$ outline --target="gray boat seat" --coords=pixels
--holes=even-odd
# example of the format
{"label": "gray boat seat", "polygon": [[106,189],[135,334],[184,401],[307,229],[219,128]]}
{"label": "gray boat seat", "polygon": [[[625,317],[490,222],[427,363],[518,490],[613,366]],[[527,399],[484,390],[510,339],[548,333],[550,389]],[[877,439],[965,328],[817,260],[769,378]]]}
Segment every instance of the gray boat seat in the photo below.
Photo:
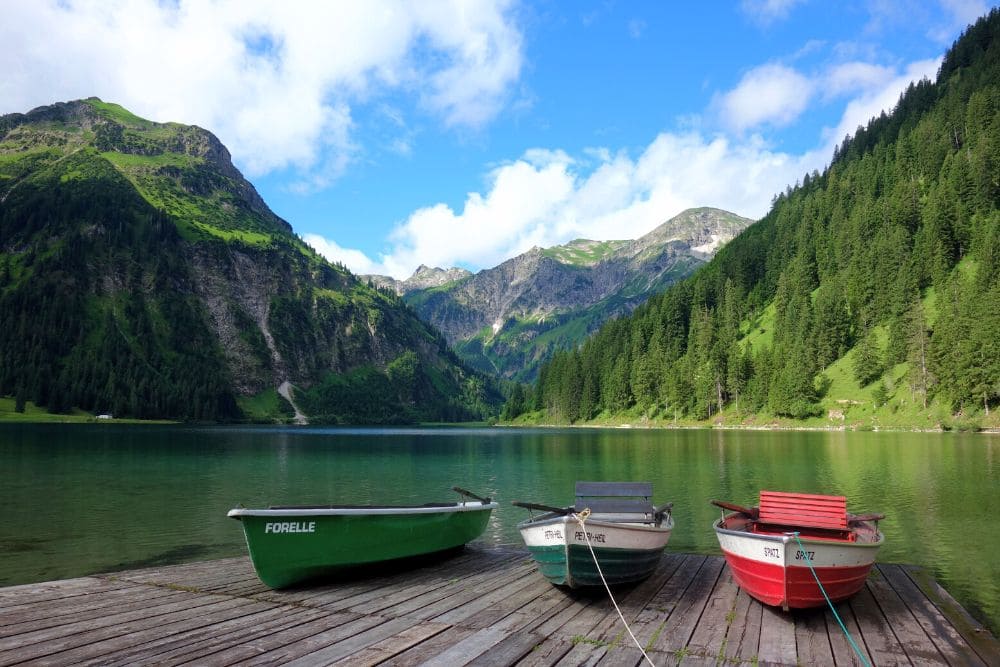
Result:
{"label": "gray boat seat", "polygon": [[609,515],[623,515],[623,518],[639,518],[634,515],[642,515],[647,520],[652,520],[655,510],[652,501],[652,484],[648,482],[591,482],[577,481],[575,493],[576,497],[575,508],[578,513],[586,508],[590,509],[592,514]]}

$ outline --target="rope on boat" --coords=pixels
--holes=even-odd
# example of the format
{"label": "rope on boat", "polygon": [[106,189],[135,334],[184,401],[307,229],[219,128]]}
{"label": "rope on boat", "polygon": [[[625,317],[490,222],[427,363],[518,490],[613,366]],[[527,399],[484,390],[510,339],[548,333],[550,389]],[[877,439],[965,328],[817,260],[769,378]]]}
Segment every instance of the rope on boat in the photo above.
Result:
{"label": "rope on boat", "polygon": [[872,667],[870,663],[854,641],[827,594],[813,566],[807,551],[799,538],[799,532],[795,531],[790,533],[795,539],[816,582],[835,618],[850,644],[853,649],[865,667]]}
{"label": "rope on boat", "polygon": [[643,657],[650,666],[655,667],[655,665],[646,653],[642,646],[638,641],[630,628],[613,596],[609,586],[604,576],[587,532],[585,524],[586,519],[592,514],[589,508],[586,508],[580,512],[571,514],[579,524],[583,533],[598,573],[610,599],[621,621],[632,640],[639,649]]}

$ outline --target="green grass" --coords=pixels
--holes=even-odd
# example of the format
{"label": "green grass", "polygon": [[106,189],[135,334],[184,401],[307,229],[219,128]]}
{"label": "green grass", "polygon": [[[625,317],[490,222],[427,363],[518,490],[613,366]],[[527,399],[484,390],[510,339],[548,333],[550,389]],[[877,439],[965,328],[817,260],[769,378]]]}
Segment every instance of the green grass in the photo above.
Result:
{"label": "green grass", "polygon": [[564,245],[551,247],[542,251],[542,255],[556,260],[564,264],[576,266],[590,266],[610,257],[629,241],[620,240],[600,241],[595,241],[583,239],[576,239]]}
{"label": "green grass", "polygon": [[768,305],[760,315],[752,321],[745,324],[747,328],[748,332],[738,344],[744,349],[749,343],[755,351],[764,348],[770,348],[773,343],[776,313],[776,309],[773,303]]}
{"label": "green grass", "polygon": [[24,413],[15,412],[16,403],[14,397],[0,397],[0,423],[171,423],[163,420],[109,419],[98,419],[95,415],[76,408],[65,414],[51,414],[45,408],[37,406],[31,401],[26,401]]}
{"label": "green grass", "polygon": [[110,120],[126,126],[140,128],[144,130],[150,130],[159,125],[149,120],[144,119],[133,114],[123,107],[117,104],[104,102],[93,96],[85,101],[101,115]]}
{"label": "green grass", "polygon": [[159,123],[139,117],[117,104],[104,102],[96,98],[90,98],[85,101],[103,117],[124,127],[124,137],[131,142],[146,143],[150,140],[161,140],[168,139],[176,135],[179,131],[183,131],[187,126],[177,123]]}
{"label": "green grass", "polygon": [[73,410],[70,414],[60,415],[51,414],[42,408],[29,401],[25,403],[24,413],[15,412],[15,399],[11,397],[0,398],[0,422],[23,422],[27,423],[48,422],[86,422],[95,420],[94,415],[78,410]]}
{"label": "green grass", "polygon": [[254,396],[237,398],[237,402],[240,408],[251,422],[260,423],[281,423],[289,421],[294,415],[293,409],[284,398],[280,396],[275,388],[270,388]]}
{"label": "green grass", "polygon": [[152,155],[129,154],[112,151],[99,153],[121,170],[140,169],[152,170],[166,166],[172,166],[182,168],[190,168],[204,163],[204,159],[184,154],[168,152]]}

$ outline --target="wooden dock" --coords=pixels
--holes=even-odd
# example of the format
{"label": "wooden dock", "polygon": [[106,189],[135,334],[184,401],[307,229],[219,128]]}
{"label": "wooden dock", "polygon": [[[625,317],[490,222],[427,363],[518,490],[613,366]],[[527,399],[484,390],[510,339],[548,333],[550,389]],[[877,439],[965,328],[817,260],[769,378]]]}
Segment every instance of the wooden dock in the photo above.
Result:
{"label": "wooden dock", "polygon": [[[447,560],[291,591],[271,591],[258,582],[247,557],[0,588],[0,665],[296,664],[395,665],[638,665],[643,661],[605,595],[580,595],[550,586],[537,572],[524,549],[473,544]],[[829,610],[787,613],[760,605],[736,586],[722,557],[667,553],[653,577],[637,585],[615,591],[617,600],[632,629],[656,665],[832,665],[860,664]],[[857,643],[873,665],[1000,665],[1000,643],[931,579],[915,567],[877,565],[864,591],[837,609]]]}

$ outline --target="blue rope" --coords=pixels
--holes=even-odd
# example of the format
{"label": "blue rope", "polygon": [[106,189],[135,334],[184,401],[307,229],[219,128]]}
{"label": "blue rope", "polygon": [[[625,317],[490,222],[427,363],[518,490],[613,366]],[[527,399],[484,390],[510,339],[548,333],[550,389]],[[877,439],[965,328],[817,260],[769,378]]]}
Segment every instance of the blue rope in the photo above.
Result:
{"label": "blue rope", "polygon": [[834,616],[854,651],[866,667],[871,667],[871,665],[852,638],[827,594],[812,564],[807,551],[799,538],[799,531],[791,532],[799,546],[805,560],[817,584]]}

